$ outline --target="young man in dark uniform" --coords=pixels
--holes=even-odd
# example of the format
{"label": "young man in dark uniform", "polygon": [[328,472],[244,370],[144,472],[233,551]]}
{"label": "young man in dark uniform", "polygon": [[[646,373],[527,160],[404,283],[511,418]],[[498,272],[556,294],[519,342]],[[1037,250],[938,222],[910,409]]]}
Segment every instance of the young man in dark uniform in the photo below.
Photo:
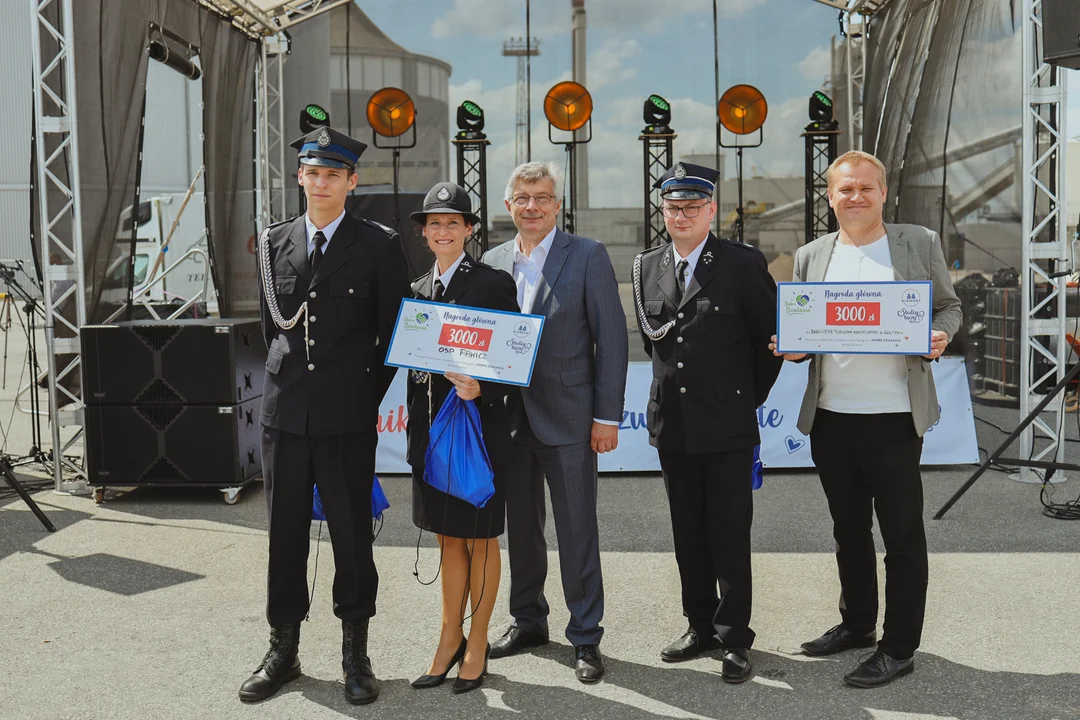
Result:
{"label": "young man in dark uniform", "polygon": [[320,128],[293,143],[301,164],[297,178],[307,197],[307,214],[264,230],[259,242],[259,268],[262,292],[261,317],[268,354],[262,413],[262,452],[269,523],[268,621],[271,627],[271,647],[257,670],[239,689],[241,701],[263,701],[300,674],[299,627],[309,608],[306,574],[313,489],[317,484],[327,517],[336,566],[333,589],[334,613],[342,620],[345,691],[351,704],[374,702],[380,692],[367,653],[368,620],[374,615],[378,578],[372,555],[371,497],[375,465],[378,407],[397,370],[383,363],[402,298],[410,294],[404,253],[399,236],[384,226],[347,215],[344,200],[357,181],[355,166],[366,145],[330,128]]}
{"label": "young man in dark uniform", "polygon": [[653,375],[647,417],[651,444],[657,448],[668,495],[676,555],[681,581],[683,609],[690,625],[684,635],[661,651],[662,659],[671,662],[689,659],[712,648],[723,647],[722,678],[727,682],[739,683],[751,678],[751,569],[750,548],[753,448],[759,441],[756,409],[765,401],[781,367],[768,346],[775,329],[777,288],[758,249],[716,237],[709,231],[717,206],[712,198],[718,171],[679,162],[659,180],[666,226],[673,242],[641,253],[635,260],[633,279],[636,309],[646,351],[652,356]]}

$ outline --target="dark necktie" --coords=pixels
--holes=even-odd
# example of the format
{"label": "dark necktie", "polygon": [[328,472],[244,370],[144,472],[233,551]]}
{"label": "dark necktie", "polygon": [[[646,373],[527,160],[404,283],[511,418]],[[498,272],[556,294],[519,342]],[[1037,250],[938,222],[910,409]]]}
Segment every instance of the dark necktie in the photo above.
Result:
{"label": "dark necktie", "polygon": [[676,269],[678,296],[680,303],[685,292],[685,272],[688,266],[688,261],[684,259],[679,261],[676,265]]}
{"label": "dark necktie", "polygon": [[322,247],[326,242],[326,238],[322,231],[316,231],[313,238],[315,248],[310,259],[310,264],[313,275],[317,273],[317,269],[323,257]]}
{"label": "dark necktie", "polygon": [[440,278],[436,278],[434,282],[434,286],[433,291],[432,300],[436,302],[441,302],[444,292],[444,287]]}

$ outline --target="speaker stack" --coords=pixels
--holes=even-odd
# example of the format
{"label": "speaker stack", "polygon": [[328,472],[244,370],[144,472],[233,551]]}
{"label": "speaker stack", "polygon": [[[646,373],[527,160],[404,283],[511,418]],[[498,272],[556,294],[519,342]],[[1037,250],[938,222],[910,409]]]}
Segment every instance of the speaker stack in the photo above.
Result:
{"label": "speaker stack", "polygon": [[1080,8],[1075,0],[1043,0],[1042,11],[1043,54],[1045,63],[1073,69],[1080,69]]}
{"label": "speaker stack", "polygon": [[179,486],[237,488],[261,474],[259,418],[266,352],[258,321],[252,319],[210,320],[136,321],[81,328],[83,397],[86,403],[87,463],[90,484],[100,488],[108,486]]}

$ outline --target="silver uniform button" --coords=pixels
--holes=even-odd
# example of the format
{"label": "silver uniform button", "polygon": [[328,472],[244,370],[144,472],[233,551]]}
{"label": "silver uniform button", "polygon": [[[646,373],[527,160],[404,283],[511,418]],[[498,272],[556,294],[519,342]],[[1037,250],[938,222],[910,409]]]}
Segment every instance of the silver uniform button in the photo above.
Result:
{"label": "silver uniform button", "polygon": [[720,311],[719,310],[718,306],[714,306],[714,311],[716,312]]}
{"label": "silver uniform button", "polygon": [[741,395],[741,390],[738,390],[737,388],[736,393],[737,395]]}
{"label": "silver uniform button", "polygon": [[309,321],[313,323],[316,322],[316,318],[315,316],[311,316],[309,319]]}
{"label": "silver uniform button", "polygon": [[310,371],[314,370],[315,367],[314,364],[308,364],[307,368]]}
{"label": "silver uniform button", "polygon": [[680,393],[685,394],[686,392],[686,388],[684,387],[680,387]]}
{"label": "silver uniform button", "polygon": [[315,291],[311,291],[309,294],[309,297],[314,299],[315,297],[316,299],[316,293]]}
{"label": "silver uniform button", "polygon": [[676,340],[678,343],[682,343],[683,342],[683,338],[684,337],[680,336],[676,338]]}
{"label": "silver uniform button", "polygon": [[684,365],[682,362],[678,362],[677,364],[677,368],[680,369],[681,369],[685,366]]}
{"label": "silver uniform button", "polygon": [[684,317],[684,313],[680,312],[677,314],[677,318],[679,319],[683,319]]}
{"label": "silver uniform button", "polygon": [[313,339],[309,339],[308,341],[308,345],[310,346],[314,346],[315,344],[315,340]]}
{"label": "silver uniform button", "polygon": [[354,293],[354,289],[353,288],[349,288],[348,292],[349,294],[353,294]]}

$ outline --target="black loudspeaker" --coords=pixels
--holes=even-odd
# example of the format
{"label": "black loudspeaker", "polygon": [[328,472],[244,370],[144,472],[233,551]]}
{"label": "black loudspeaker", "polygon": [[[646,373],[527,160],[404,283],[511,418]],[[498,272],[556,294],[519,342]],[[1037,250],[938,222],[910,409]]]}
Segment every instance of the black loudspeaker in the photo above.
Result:
{"label": "black loudspeaker", "polygon": [[[430,269],[434,261],[434,256],[429,249],[423,237],[418,234],[418,226],[410,217],[410,213],[422,210],[425,193],[399,192],[398,198],[400,225],[400,233],[410,272],[410,280],[420,276]],[[396,230],[394,223],[394,194],[390,191],[376,193],[360,193],[348,196],[346,200],[346,210],[354,216],[377,222]]]}
{"label": "black loudspeaker", "polygon": [[89,482],[95,487],[152,485],[159,486],[200,486],[225,487],[240,486],[261,473],[260,434],[260,397],[243,403],[219,406],[164,405],[89,406],[85,407]]}
{"label": "black loudspeaker", "polygon": [[261,396],[267,352],[258,319],[209,319],[200,320],[134,321],[108,325],[85,326],[80,330],[84,400],[89,405],[174,404],[226,406]]}
{"label": "black loudspeaker", "polygon": [[1073,69],[1080,69],[1080,4],[1075,0],[1042,0],[1043,58],[1045,63]]}

